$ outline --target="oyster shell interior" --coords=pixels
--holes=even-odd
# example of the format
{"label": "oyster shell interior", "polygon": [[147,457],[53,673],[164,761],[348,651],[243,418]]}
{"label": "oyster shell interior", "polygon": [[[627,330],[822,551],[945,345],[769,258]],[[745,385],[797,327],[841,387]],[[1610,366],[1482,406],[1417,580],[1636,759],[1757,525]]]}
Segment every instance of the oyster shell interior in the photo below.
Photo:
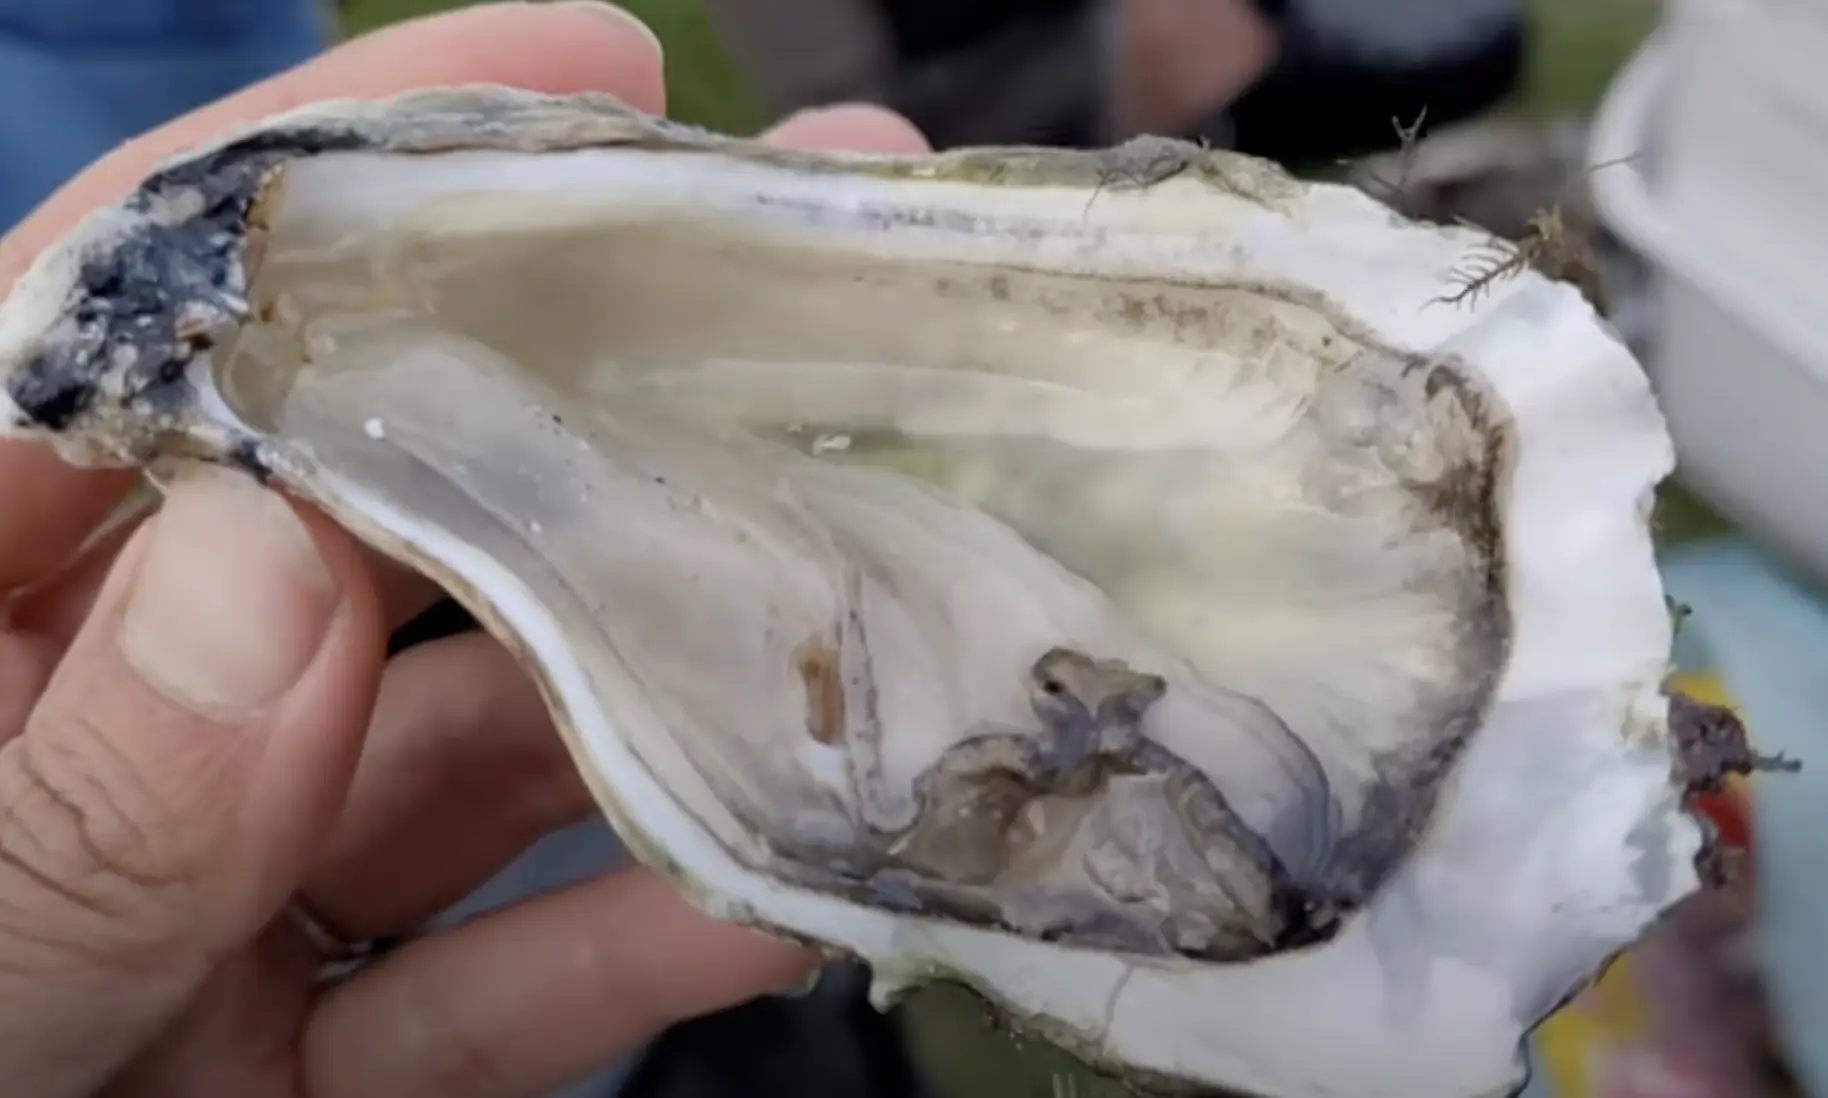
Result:
{"label": "oyster shell interior", "polygon": [[81,462],[233,461],[321,504],[355,533],[445,583],[535,672],[602,807],[641,857],[672,872],[711,910],[864,957],[884,999],[927,978],[958,978],[1047,1037],[1146,1082],[1287,1096],[1457,1098],[1514,1087],[1528,1029],[1694,883],[1699,828],[1684,812],[1661,684],[1671,639],[1645,519],[1650,491],[1671,464],[1662,422],[1634,361],[1572,290],[1527,273],[1471,311],[1429,306],[1473,237],[1401,223],[1356,191],[1299,184],[1255,160],[1156,141],[1096,154],[992,149],[905,160],[776,152],[647,119],[608,101],[472,88],[309,108],[176,162],[45,257],[0,312],[11,423]]}

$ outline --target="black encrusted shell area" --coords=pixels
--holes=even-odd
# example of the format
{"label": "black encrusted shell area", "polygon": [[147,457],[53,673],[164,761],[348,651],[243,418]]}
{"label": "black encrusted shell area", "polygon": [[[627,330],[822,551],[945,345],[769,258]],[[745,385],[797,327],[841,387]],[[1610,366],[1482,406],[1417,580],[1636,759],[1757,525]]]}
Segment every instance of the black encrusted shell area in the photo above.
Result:
{"label": "black encrusted shell area", "polygon": [[142,407],[178,380],[197,353],[210,347],[213,331],[242,319],[247,310],[240,253],[245,237],[243,224],[253,188],[229,188],[246,180],[215,177],[207,188],[192,187],[176,192],[142,191],[126,207],[140,214],[153,202],[178,202],[202,207],[198,216],[173,223],[143,218],[110,248],[96,250],[82,261],[61,333],[8,379],[8,396],[29,425],[60,432],[99,403],[104,391],[121,404]]}
{"label": "black encrusted shell area", "polygon": [[249,308],[243,257],[249,234],[249,215],[276,165],[286,159],[366,145],[361,134],[337,130],[279,130],[254,134],[157,171],[113,211],[119,227],[83,247],[56,334],[7,378],[7,392],[24,426],[60,433],[107,400],[142,415],[156,416],[191,359],[211,346],[215,333],[244,319]]}

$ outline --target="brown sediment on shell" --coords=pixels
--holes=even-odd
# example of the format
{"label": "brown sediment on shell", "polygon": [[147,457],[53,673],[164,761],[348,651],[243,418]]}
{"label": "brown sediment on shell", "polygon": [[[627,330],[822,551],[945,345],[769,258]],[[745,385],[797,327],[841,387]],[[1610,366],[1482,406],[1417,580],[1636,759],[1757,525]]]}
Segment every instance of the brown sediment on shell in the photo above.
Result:
{"label": "brown sediment on shell", "polygon": [[815,636],[807,639],[795,652],[795,667],[806,695],[808,733],[817,742],[828,745],[840,742],[844,725],[845,709],[843,688],[838,653],[825,637]]}

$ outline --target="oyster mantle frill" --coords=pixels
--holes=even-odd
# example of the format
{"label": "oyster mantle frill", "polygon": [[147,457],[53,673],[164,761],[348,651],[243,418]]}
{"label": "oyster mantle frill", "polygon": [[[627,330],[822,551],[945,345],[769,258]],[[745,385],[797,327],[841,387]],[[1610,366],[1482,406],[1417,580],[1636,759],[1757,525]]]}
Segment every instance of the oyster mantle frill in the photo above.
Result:
{"label": "oyster mantle frill", "polygon": [[1152,1081],[1301,1098],[1459,1098],[1513,1088],[1530,1028],[1694,884],[1701,830],[1687,814],[1662,685],[1672,636],[1646,524],[1651,493],[1673,460],[1661,418],[1637,364],[1574,290],[1525,273],[1467,310],[1433,304],[1476,235],[1406,224],[1355,190],[1300,183],[1251,158],[1151,140],[1100,153],[992,149],[904,159],[776,151],[647,118],[608,100],[472,87],[307,108],[175,161],[43,256],[0,309],[0,358],[10,427],[83,464],[233,463],[317,503],[361,538],[442,582],[535,672],[591,790],[632,849],[715,911],[868,960],[883,998],[928,979],[953,977],[1084,1057]]}

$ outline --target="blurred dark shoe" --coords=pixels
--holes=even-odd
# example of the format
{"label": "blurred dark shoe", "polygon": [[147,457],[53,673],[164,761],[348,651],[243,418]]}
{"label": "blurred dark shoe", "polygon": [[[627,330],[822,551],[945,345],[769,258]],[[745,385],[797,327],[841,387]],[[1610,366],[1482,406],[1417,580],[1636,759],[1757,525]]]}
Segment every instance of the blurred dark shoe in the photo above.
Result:
{"label": "blurred dark shoe", "polygon": [[[1222,119],[1215,120],[1210,139],[1234,149],[1301,169],[1377,152],[1392,146],[1392,118],[1408,124],[1425,113],[1429,128],[1440,127],[1480,116],[1508,100],[1521,86],[1528,46],[1527,30],[1521,14],[1491,22],[1488,29],[1466,31],[1464,44],[1448,44],[1401,57],[1331,35],[1310,25],[1299,1],[1258,0],[1277,24],[1281,39],[1279,57],[1273,68],[1227,108]],[[1450,24],[1447,43],[1456,43],[1462,34]]]}

